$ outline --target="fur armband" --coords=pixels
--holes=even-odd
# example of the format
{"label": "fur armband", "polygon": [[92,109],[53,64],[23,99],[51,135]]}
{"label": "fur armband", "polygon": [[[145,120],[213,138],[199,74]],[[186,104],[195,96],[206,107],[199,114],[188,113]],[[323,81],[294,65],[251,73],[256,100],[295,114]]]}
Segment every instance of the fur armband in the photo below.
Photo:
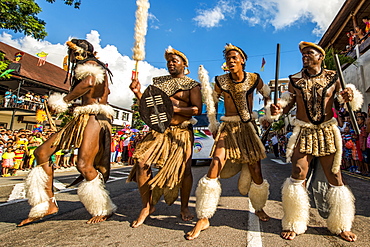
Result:
{"label": "fur armband", "polygon": [[101,66],[89,63],[85,63],[77,66],[75,70],[75,76],[77,80],[81,80],[89,76],[94,76],[95,78],[95,84],[102,84],[100,83],[104,82],[105,76],[105,71]]}
{"label": "fur armband", "polygon": [[55,110],[57,114],[62,113],[67,111],[70,104],[64,101],[64,96],[65,98],[66,94],[54,93],[49,97],[48,101],[48,105],[49,105],[51,109]]}
{"label": "fur armband", "polygon": [[270,87],[266,84],[264,84],[262,88],[258,91],[264,98],[269,98],[270,96],[271,91]]}
{"label": "fur armband", "polygon": [[[282,114],[282,112],[273,116],[271,114],[271,106],[273,102],[269,100],[270,101],[267,101],[265,108],[265,117],[266,118],[262,119],[271,122],[272,122],[279,119]],[[291,99],[291,93],[289,92],[285,92],[281,95],[281,99],[278,100],[278,105],[279,103],[281,107],[281,111],[283,109],[290,103]]]}
{"label": "fur armband", "polygon": [[[351,89],[353,93],[352,101],[349,102],[351,106],[353,111],[357,111],[361,109],[363,102],[363,94],[357,89],[355,85],[351,84],[347,84],[346,87]],[[339,103],[344,103],[344,101],[343,97],[339,94],[338,95],[338,99]],[[348,110],[346,104],[344,104],[345,109]]]}

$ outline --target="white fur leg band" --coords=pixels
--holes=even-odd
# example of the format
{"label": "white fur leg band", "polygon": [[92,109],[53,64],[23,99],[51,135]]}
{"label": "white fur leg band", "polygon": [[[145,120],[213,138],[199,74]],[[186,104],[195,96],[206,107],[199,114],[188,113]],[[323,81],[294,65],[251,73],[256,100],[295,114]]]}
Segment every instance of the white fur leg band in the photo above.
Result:
{"label": "white fur leg band", "polygon": [[297,234],[301,234],[306,231],[309,220],[309,212],[310,206],[308,194],[306,190],[302,185],[305,180],[296,180],[291,178],[287,178],[283,185],[282,190],[282,202],[284,214],[282,221],[282,229],[286,231],[292,231]]}
{"label": "white fur leg band", "polygon": [[77,193],[78,193],[80,200],[84,205],[88,212],[93,216],[106,216],[110,215],[114,213],[117,207],[114,205],[109,196],[109,192],[105,188],[102,177],[101,173],[98,173],[97,177],[90,181],[86,181],[82,182],[78,189]]}
{"label": "white fur leg band", "polygon": [[339,234],[344,231],[351,231],[352,223],[354,219],[355,211],[354,197],[348,186],[331,186],[327,195],[328,202],[330,211],[329,216],[327,220],[327,224],[328,228],[331,232],[335,234]]}
{"label": "white fur leg band", "polygon": [[221,185],[218,179],[219,178],[211,179],[205,176],[199,180],[198,185],[196,191],[196,211],[198,219],[207,218],[211,218],[214,214],[217,208],[218,203],[221,193]]}
{"label": "white fur leg band", "polygon": [[259,185],[253,182],[252,182],[249,193],[249,198],[253,207],[255,210],[256,211],[261,211],[265,205],[269,195],[269,184],[267,180],[265,179],[264,179],[262,184],[259,184]]}
{"label": "white fur leg band", "polygon": [[49,207],[49,197],[46,192],[46,184],[48,180],[48,176],[41,166],[37,166],[31,170],[26,179],[25,184],[26,196],[30,205],[32,206],[28,218],[40,218],[44,216],[47,212]]}
{"label": "white fur leg band", "polygon": [[70,104],[64,101],[64,96],[65,98],[66,94],[54,93],[49,97],[48,101],[48,105],[49,105],[51,109],[55,110],[57,114],[62,113],[67,111]]}
{"label": "white fur leg band", "polygon": [[[347,84],[346,87],[351,89],[353,93],[352,101],[349,102],[353,111],[357,111],[361,109],[363,102],[363,94],[357,89],[355,85],[351,84]],[[341,95],[339,93],[338,96],[338,100],[340,103],[344,103],[344,101]],[[348,110],[346,104],[344,104],[345,109]]]}

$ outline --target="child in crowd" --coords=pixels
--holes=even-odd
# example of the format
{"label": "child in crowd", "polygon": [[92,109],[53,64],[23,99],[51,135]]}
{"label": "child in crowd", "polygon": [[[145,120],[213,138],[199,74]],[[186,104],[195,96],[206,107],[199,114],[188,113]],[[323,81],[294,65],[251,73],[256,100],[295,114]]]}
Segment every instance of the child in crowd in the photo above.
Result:
{"label": "child in crowd", "polygon": [[350,132],[350,128],[347,126],[345,127],[344,128],[344,133],[342,134],[343,146],[343,150],[342,169],[348,169],[351,167],[353,167],[352,155],[352,151],[354,144],[352,140],[352,136]]}
{"label": "child in crowd", "polygon": [[3,167],[2,171],[2,175],[3,177],[7,177],[11,175],[7,172],[9,172],[9,169],[13,169],[14,165],[14,160],[15,154],[12,147],[8,147],[6,151],[3,155],[2,158],[3,158],[3,162],[2,167]]}
{"label": "child in crowd", "polygon": [[16,176],[16,171],[23,168],[23,161],[25,152],[24,147],[25,146],[17,146],[17,147],[14,152],[15,156],[14,157],[14,166],[12,175]]}

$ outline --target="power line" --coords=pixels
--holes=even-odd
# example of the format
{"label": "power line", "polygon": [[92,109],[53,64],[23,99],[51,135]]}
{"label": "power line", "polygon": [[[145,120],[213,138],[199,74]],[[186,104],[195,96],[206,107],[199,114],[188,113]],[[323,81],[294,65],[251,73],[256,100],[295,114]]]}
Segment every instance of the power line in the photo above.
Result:
{"label": "power line", "polygon": [[[189,63],[195,63],[212,62],[219,62],[224,60],[222,59],[212,59],[208,60],[190,60]],[[258,57],[262,57],[267,56],[274,55],[277,53],[268,53],[266,54],[256,55],[248,56],[248,58]],[[167,62],[160,61],[162,62],[147,61],[148,63],[153,64],[162,64]],[[296,52],[296,50],[289,50],[291,51],[286,51],[280,53],[285,53]]]}

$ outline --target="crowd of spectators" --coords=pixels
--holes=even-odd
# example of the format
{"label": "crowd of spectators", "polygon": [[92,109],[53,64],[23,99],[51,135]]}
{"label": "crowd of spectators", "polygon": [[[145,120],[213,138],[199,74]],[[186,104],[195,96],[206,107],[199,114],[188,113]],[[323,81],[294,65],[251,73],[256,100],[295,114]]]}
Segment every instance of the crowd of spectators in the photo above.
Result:
{"label": "crowd of spectators", "polygon": [[[36,165],[35,158],[33,154],[35,149],[48,139],[54,132],[48,129],[43,129],[43,131],[33,131],[22,129],[11,131],[0,126],[0,152],[1,176],[5,177],[12,176],[16,176],[17,170],[30,170]],[[111,164],[117,163],[122,166],[125,162],[128,165],[132,165],[131,157],[135,149],[136,144],[145,136],[144,132],[132,132],[128,130],[124,133],[120,133],[112,134],[111,150]],[[78,151],[77,147],[69,150],[59,150],[52,156],[50,161],[55,169],[65,169],[71,167],[76,166]]]}
{"label": "crowd of spectators", "polygon": [[[355,112],[356,121],[360,131],[359,135],[356,134],[352,125],[349,114],[343,106],[342,104],[338,111],[333,109],[335,117],[337,118],[339,126],[342,136],[343,148],[341,169],[353,173],[366,176],[370,176],[370,103],[368,106],[368,112]],[[278,133],[272,132],[269,139],[265,145],[267,153],[274,153],[276,158],[285,158],[285,154],[288,141],[292,133],[293,126],[288,126],[287,131],[281,131]]]}
{"label": "crowd of spectators", "polygon": [[112,135],[111,150],[111,156],[110,160],[111,164],[116,163],[120,164],[128,162],[126,163],[129,165],[133,165],[132,160],[132,155],[138,142],[143,139],[143,138],[145,134],[142,132],[132,132],[129,130],[125,131],[127,132],[121,134],[117,133]]}
{"label": "crowd of spectators", "polygon": [[[22,170],[31,170],[35,165],[35,158],[33,154],[35,149],[48,139],[54,132],[48,129],[43,129],[43,131],[32,131],[24,129],[14,130],[6,129],[0,126],[0,151],[1,177],[16,176],[17,171]],[[55,169],[64,169],[76,165],[76,161],[78,152],[78,149],[73,149],[69,150],[60,150],[51,157],[51,161]]]}
{"label": "crowd of spectators", "polygon": [[48,96],[46,95],[38,95],[32,92],[28,92],[25,94],[20,94],[18,98],[17,92],[15,92],[11,89],[8,89],[5,93],[1,101],[1,106],[7,108],[15,108],[13,107],[24,109],[36,111],[36,110],[45,108],[44,107],[44,101],[47,100]]}
{"label": "crowd of spectators", "polygon": [[[343,147],[343,155],[342,164],[341,168],[350,172],[361,174],[369,177],[370,155],[370,121],[369,112],[356,112],[356,121],[360,131],[359,135],[356,134],[351,123],[349,115],[343,107],[338,114],[338,118],[340,125],[340,129],[342,133]],[[370,111],[370,104],[369,109]]]}
{"label": "crowd of spectators", "polygon": [[360,26],[356,26],[354,29],[350,29],[347,33],[348,40],[348,44],[346,45],[346,49],[341,53],[346,54],[352,51],[356,44],[362,44],[368,37],[370,33],[370,21],[369,17],[366,16],[362,18],[362,21],[365,26],[362,29]]}

